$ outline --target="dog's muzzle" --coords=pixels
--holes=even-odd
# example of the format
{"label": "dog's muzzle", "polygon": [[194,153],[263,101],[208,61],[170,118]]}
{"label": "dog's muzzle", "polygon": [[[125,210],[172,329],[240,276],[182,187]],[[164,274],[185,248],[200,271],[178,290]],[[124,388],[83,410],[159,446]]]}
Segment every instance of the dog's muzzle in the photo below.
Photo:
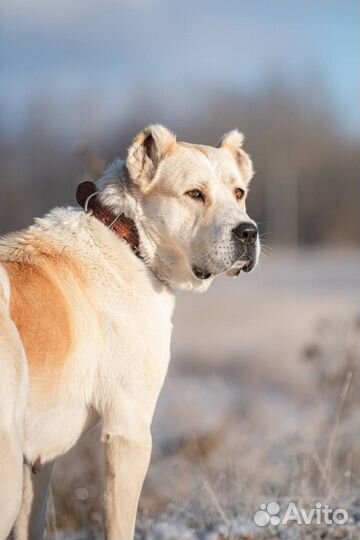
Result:
{"label": "dog's muzzle", "polygon": [[[258,243],[258,228],[253,222],[242,222],[231,230],[232,236],[232,256],[225,252],[223,256],[223,260],[219,259],[216,264],[214,260],[212,265],[203,265],[196,264],[192,266],[192,270],[197,279],[206,280],[214,275],[225,272],[234,276],[238,275],[242,270],[247,273],[251,271],[256,266]],[[224,265],[225,260],[229,266]]]}
{"label": "dog's muzzle", "polygon": [[258,235],[258,228],[254,223],[250,222],[242,222],[231,231],[233,235],[241,253],[241,257],[240,260],[246,261],[244,265],[236,272],[237,275],[241,270],[247,273],[251,271],[255,267],[256,263],[256,254]]}

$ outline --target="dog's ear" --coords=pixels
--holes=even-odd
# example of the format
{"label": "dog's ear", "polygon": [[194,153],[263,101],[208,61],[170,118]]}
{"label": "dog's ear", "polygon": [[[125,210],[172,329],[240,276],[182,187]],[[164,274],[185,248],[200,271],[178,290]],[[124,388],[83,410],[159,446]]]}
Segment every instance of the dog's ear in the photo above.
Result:
{"label": "dog's ear", "polygon": [[155,125],[150,125],[137,135],[128,151],[127,162],[127,167],[131,177],[134,182],[145,187],[149,185],[155,176],[158,167],[161,161],[174,150],[176,143],[176,138],[171,132],[162,125],[157,124]]}
{"label": "dog's ear", "polygon": [[222,148],[230,152],[235,159],[243,175],[245,182],[248,183],[252,177],[254,173],[253,169],[252,162],[248,154],[243,150],[242,146],[244,141],[244,134],[235,129],[223,135],[220,139],[217,146],[218,148]]}

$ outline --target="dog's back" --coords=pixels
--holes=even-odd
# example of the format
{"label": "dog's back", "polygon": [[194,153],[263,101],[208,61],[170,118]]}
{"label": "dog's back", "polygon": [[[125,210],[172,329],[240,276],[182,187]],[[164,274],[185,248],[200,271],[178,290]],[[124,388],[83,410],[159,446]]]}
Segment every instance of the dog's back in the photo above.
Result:
{"label": "dog's back", "polygon": [[0,394],[1,398],[0,411],[0,507],[2,511],[2,518],[0,522],[0,539],[6,538],[15,519],[20,507],[22,492],[23,433],[24,425],[24,414],[27,395],[27,368],[24,350],[16,327],[10,317],[10,299],[11,295],[9,279],[6,270],[0,264]]}

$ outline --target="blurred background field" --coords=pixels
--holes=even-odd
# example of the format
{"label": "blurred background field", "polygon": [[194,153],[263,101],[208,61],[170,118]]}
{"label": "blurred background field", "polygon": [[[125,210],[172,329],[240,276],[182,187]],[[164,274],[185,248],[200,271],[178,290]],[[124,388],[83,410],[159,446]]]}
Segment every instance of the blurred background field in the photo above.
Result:
{"label": "blurred background field", "polygon": [[[221,278],[205,296],[179,294],[174,324],[173,351],[169,375],[155,416],[153,458],[140,503],[139,538],[192,538],[192,528],[214,540],[231,532],[234,538],[265,537],[252,523],[253,513],[267,500],[333,501],[350,509],[353,521],[341,534],[358,535],[360,479],[359,371],[360,283],[360,152],[360,45],[358,25],[360,5],[356,0],[307,0],[300,3],[284,0],[214,1],[117,0],[50,3],[43,0],[2,0],[0,7],[0,233],[23,227],[55,205],[74,204],[74,190],[80,179],[98,176],[107,162],[124,155],[133,136],[149,122],[163,122],[183,140],[212,144],[225,132],[237,126],[246,136],[245,147],[253,157],[256,171],[248,204],[250,214],[259,223],[265,248],[257,272],[235,279]],[[49,515],[49,537],[61,539],[61,531],[80,530],[89,538],[101,531],[101,450],[96,432],[56,464]],[[325,532],[309,528],[309,539],[321,534],[335,535],[328,527]],[[273,531],[291,539],[289,531]]]}

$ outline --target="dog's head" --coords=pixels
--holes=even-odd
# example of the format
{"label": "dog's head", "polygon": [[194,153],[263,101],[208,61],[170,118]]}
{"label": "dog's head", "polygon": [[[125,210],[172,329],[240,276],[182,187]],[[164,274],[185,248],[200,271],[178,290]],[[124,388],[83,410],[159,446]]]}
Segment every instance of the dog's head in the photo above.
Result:
{"label": "dog's head", "polygon": [[[160,278],[173,286],[186,289],[205,290],[214,277],[220,274],[237,275],[241,270],[248,272],[256,265],[259,254],[259,243],[257,226],[246,213],[246,201],[249,185],[253,172],[251,160],[246,152],[242,149],[243,135],[235,130],[224,135],[216,148],[181,142],[177,142],[175,136],[160,124],[148,127],[135,137],[122,168],[126,175],[126,189],[122,188],[123,195],[132,200],[123,206],[136,223],[140,233],[142,255],[153,270]],[[105,174],[103,186],[106,201],[114,207],[116,183],[108,182],[113,174]]]}

